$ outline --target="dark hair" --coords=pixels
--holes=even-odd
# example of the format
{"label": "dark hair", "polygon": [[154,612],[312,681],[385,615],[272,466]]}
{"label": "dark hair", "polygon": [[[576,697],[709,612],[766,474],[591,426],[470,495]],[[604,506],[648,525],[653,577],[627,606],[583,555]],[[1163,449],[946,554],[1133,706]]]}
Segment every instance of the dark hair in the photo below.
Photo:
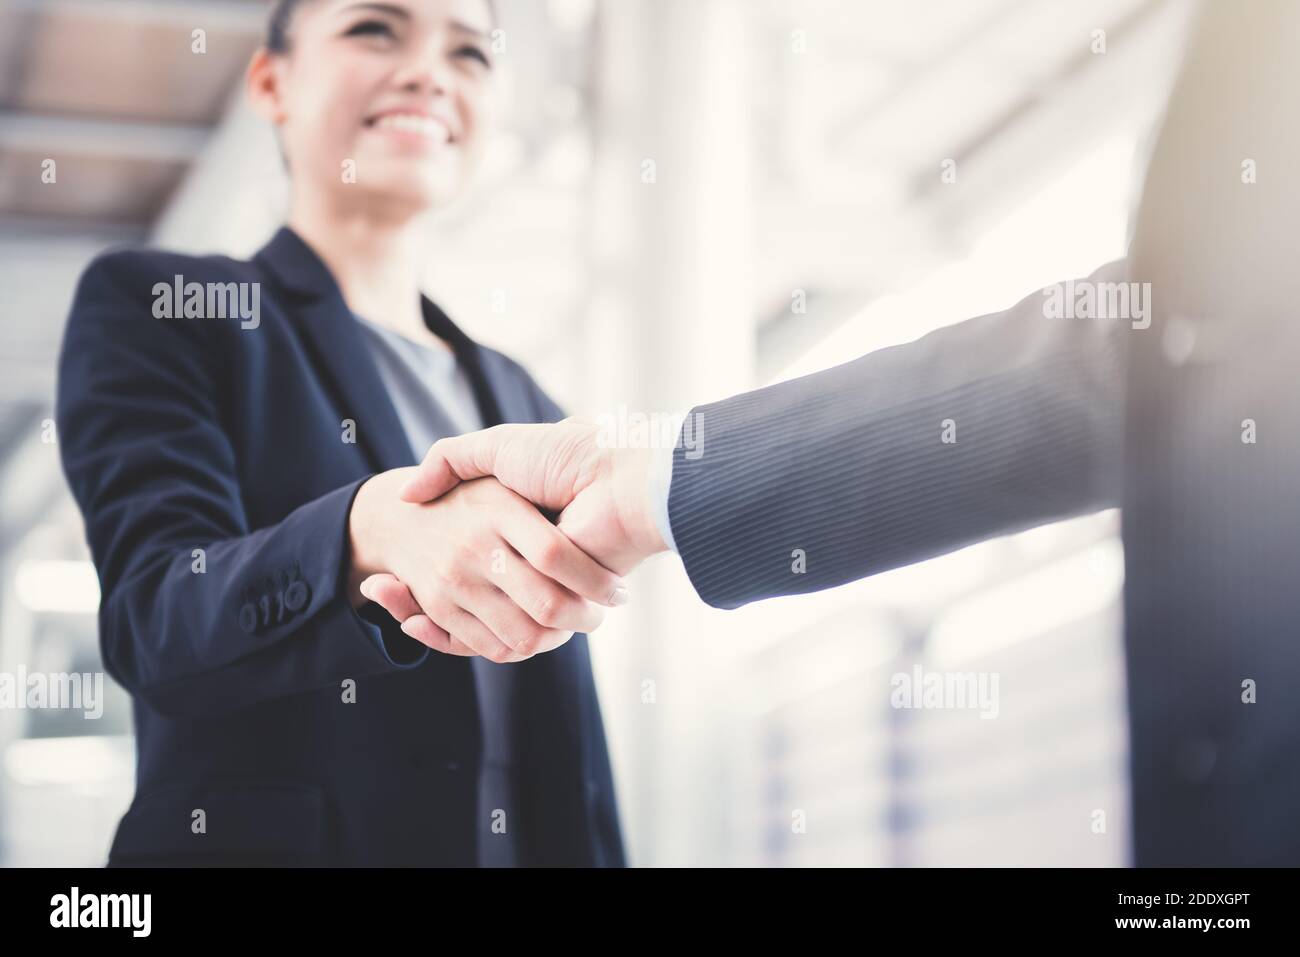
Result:
{"label": "dark hair", "polygon": [[[285,53],[289,47],[289,26],[296,10],[305,0],[275,0],[269,23],[266,44],[267,49],[274,53]],[[486,0],[491,20],[495,23],[496,19],[495,3],[491,0]]]}
{"label": "dark hair", "polygon": [[302,0],[276,0],[269,22],[266,46],[271,52],[278,53],[286,52],[288,48],[288,31],[289,25],[296,8],[301,4]]}

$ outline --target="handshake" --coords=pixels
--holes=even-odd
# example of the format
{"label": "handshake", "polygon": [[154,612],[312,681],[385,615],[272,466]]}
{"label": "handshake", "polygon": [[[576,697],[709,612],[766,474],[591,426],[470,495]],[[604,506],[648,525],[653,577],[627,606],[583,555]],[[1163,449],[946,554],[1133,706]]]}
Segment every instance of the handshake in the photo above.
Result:
{"label": "handshake", "polygon": [[[651,450],[601,448],[596,425],[569,418],[557,424],[509,424],[435,442],[419,466],[375,474],[358,489],[349,517],[351,556],[349,590],[354,606],[371,599],[401,623],[403,632],[438,652],[513,663],[560,646],[576,632],[592,632],[603,621],[603,608],[625,604],[630,596],[622,578],[649,555],[668,549],[655,522],[649,491]],[[542,511],[559,515],[555,525]]]}

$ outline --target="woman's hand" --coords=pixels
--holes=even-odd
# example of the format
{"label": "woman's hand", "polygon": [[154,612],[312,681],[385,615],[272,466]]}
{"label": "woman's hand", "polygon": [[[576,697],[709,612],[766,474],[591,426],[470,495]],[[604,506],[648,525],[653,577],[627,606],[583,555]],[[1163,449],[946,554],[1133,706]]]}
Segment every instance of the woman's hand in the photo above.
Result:
{"label": "woman's hand", "polygon": [[408,503],[434,500],[461,482],[491,476],[540,507],[560,513],[559,529],[599,564],[619,574],[629,574],[642,560],[668,549],[654,518],[649,483],[655,456],[650,449],[613,447],[602,443],[602,430],[593,422],[579,418],[569,418],[557,423],[506,424],[436,441],[399,494]]}
{"label": "woman's hand", "polygon": [[589,557],[525,500],[490,477],[464,483],[431,503],[413,504],[399,500],[397,491],[415,470],[398,469],[376,475],[360,487],[350,513],[352,560],[350,579],[354,602],[363,597],[376,601],[401,623],[403,632],[442,653],[482,656],[497,662],[519,661],[563,644],[574,632],[595,630],[603,619],[602,605],[614,606],[626,601],[627,592],[622,580]]}

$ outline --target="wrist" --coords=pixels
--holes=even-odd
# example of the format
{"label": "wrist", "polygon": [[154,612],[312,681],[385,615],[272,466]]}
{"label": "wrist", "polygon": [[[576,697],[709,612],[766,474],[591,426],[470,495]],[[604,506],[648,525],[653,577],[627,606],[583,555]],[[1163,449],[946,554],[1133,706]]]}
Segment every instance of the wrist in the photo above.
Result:
{"label": "wrist", "polygon": [[380,506],[384,493],[385,477],[391,473],[381,473],[371,477],[362,483],[353,499],[348,518],[349,551],[347,577],[348,597],[354,607],[358,607],[368,600],[359,591],[360,582],[371,575],[386,570],[386,565],[381,556],[384,538],[382,532],[383,510]]}
{"label": "wrist", "polygon": [[651,499],[650,480],[654,451],[650,449],[624,449],[612,453],[612,462],[615,510],[625,538],[632,551],[643,558],[669,549],[660,531]]}

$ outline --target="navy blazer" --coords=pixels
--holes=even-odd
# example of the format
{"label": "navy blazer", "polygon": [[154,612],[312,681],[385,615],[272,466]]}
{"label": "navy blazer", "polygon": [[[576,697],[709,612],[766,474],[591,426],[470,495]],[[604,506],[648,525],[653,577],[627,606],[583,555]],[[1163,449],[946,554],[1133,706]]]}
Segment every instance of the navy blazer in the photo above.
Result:
{"label": "navy blazer", "polygon": [[[321,259],[286,227],[250,261],[133,249],[104,254],[89,265],[76,290],[59,363],[57,419],[64,470],[82,512],[101,587],[100,642],[106,670],[133,695],[138,760],[136,795],[114,838],[109,864],[473,865],[477,858],[475,815],[482,734],[469,659],[428,652],[374,604],[354,612],[346,595],[349,508],[360,483],[378,471],[416,464],[403,429],[341,292]],[[518,726],[522,805],[506,823],[519,828],[525,864],[622,865],[624,860],[611,773],[585,636],[578,635],[557,651],[511,666],[522,671]],[[484,423],[554,421],[563,414],[517,363],[468,339],[434,303],[423,300],[426,325],[452,346],[471,379]],[[186,283],[258,283],[260,322],[236,318],[155,318],[156,284],[175,285],[177,275]]]}

